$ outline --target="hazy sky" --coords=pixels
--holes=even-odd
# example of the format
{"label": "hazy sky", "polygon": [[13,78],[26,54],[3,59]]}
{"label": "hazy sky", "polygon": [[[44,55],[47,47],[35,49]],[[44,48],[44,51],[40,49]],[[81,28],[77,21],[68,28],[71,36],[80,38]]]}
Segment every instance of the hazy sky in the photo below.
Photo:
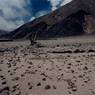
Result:
{"label": "hazy sky", "polygon": [[10,30],[9,31],[14,29],[25,23],[34,19],[45,14],[47,14],[47,13],[52,11],[63,5],[64,5],[72,0],[0,0],[0,29],[6,30]]}

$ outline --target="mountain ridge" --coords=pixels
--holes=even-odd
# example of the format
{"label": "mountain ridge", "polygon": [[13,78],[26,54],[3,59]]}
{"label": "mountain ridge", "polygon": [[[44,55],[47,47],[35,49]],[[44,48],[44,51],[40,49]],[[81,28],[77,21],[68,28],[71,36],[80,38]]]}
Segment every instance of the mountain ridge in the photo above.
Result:
{"label": "mountain ridge", "polygon": [[[77,31],[79,34],[85,34],[84,28],[83,24],[85,19],[85,15],[93,15],[95,18],[95,12],[93,10],[95,9],[94,5],[95,7],[95,1],[93,0],[73,0],[73,1],[67,4],[52,12],[44,16],[40,17],[36,19],[31,22],[25,24],[17,29],[6,35],[3,35],[11,39],[22,39],[20,38],[26,39],[31,37],[35,37],[36,32],[40,39],[41,37],[44,38],[48,38],[49,36],[52,37],[56,37],[56,35],[54,35],[59,33],[58,37],[62,36],[64,37],[63,33],[64,34],[65,32],[65,36],[68,36],[77,35]],[[88,23],[86,24],[89,24],[90,20],[86,22]],[[80,33],[78,31],[81,29]],[[73,19],[73,20],[71,19],[72,17]],[[77,14],[77,19],[76,17]],[[79,26],[81,27],[78,27]],[[70,31],[71,30],[73,31]]]}

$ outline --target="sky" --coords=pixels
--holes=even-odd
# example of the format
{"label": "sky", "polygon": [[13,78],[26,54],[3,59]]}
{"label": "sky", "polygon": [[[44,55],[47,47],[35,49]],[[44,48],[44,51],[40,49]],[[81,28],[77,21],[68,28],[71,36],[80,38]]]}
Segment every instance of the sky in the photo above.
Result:
{"label": "sky", "polygon": [[61,6],[62,6],[71,1],[73,0],[0,0],[0,30],[4,30],[11,31],[19,27],[25,23],[33,20],[50,12],[55,10]]}

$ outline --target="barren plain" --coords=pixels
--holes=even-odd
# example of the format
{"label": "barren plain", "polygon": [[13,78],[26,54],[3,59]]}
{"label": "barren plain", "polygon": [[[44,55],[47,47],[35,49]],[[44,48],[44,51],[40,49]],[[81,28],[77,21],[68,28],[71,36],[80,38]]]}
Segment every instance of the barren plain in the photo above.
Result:
{"label": "barren plain", "polygon": [[70,37],[62,39],[48,40],[41,40],[37,41],[42,45],[37,45],[31,46],[29,41],[22,41],[4,42],[0,42],[0,95],[95,95],[95,37],[91,36],[85,36],[87,37],[82,36],[84,37]]}

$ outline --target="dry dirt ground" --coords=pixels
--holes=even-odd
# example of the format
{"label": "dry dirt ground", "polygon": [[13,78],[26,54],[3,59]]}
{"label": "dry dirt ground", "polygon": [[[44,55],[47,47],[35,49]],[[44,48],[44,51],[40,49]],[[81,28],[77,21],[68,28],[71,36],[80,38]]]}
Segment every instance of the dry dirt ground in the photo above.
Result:
{"label": "dry dirt ground", "polygon": [[18,41],[12,42],[0,42],[0,95],[95,95],[95,38],[93,37],[77,37],[73,38],[65,38],[63,39],[39,41],[43,46],[30,46],[28,41],[22,41],[16,42]]}

